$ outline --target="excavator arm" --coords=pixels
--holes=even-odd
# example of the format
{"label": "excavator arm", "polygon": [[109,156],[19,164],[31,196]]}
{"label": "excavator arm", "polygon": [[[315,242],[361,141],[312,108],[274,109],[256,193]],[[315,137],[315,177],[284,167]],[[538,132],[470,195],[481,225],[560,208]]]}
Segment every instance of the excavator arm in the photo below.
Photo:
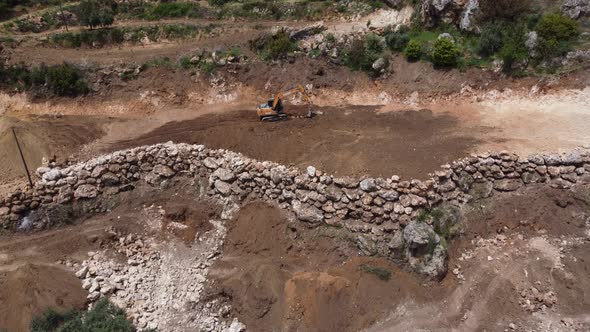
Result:
{"label": "excavator arm", "polygon": [[303,99],[308,105],[308,112],[307,117],[310,118],[313,116],[311,100],[310,96],[302,85],[298,83],[295,87],[283,92],[276,94],[272,101],[269,100],[267,107],[260,106],[257,111],[257,112],[261,119],[266,120],[275,121],[280,118],[286,118],[286,115],[281,113],[282,107],[280,107],[282,99],[288,96],[292,95],[296,93],[301,93]]}
{"label": "excavator arm", "polygon": [[301,84],[298,84],[297,86],[284,92],[277,94],[274,99],[272,107],[272,108],[274,112],[279,103],[283,98],[298,92],[302,95],[303,99],[308,105],[308,112],[307,117],[310,119],[313,115],[312,111],[311,98],[305,89]]}

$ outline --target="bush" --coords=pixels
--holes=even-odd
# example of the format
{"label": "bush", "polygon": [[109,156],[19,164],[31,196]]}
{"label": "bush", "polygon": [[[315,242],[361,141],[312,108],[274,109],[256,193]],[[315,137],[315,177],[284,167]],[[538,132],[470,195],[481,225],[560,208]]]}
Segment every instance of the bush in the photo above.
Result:
{"label": "bush", "polygon": [[35,317],[32,321],[31,326],[31,332],[84,332],[103,331],[132,332],[136,331],[135,327],[126,318],[125,312],[121,309],[112,304],[105,299],[102,299],[94,305],[92,309],[86,312],[67,312],[62,314],[49,310],[39,317]]}
{"label": "bush", "polygon": [[112,0],[82,0],[79,5],[78,10],[78,16],[81,24],[90,27],[91,29],[98,26],[105,26],[112,25],[114,21],[114,13],[116,9],[116,3]]}
{"label": "bush", "polygon": [[277,59],[284,58],[291,52],[295,51],[297,47],[296,43],[290,39],[289,34],[283,31],[281,31],[271,36],[254,41],[251,42],[251,47],[259,52],[263,59],[268,60],[273,60]]}
{"label": "bush", "polygon": [[47,86],[55,95],[62,96],[71,96],[71,97],[88,93],[89,89],[86,83],[83,79],[81,72],[74,66],[66,63],[65,64],[47,67],[45,78],[45,82]]}
{"label": "bush", "polygon": [[375,74],[373,67],[373,63],[378,59],[383,56],[384,49],[380,37],[373,34],[369,34],[363,39],[355,39],[350,46],[345,52],[345,62],[348,67],[354,70],[360,70]]}
{"label": "bush", "polygon": [[67,96],[72,97],[88,93],[89,89],[84,79],[82,74],[75,66],[66,63],[52,66],[41,65],[30,69],[20,65],[6,67],[0,64],[0,77],[6,78],[1,83],[8,87],[23,91],[28,90],[41,95],[48,95]]}
{"label": "bush", "polygon": [[501,23],[493,21],[483,26],[477,47],[477,51],[480,55],[485,56],[490,56],[496,53],[502,48],[503,44],[503,29],[504,27]]}
{"label": "bush", "polygon": [[525,43],[526,41],[526,29],[525,24],[521,23],[505,28],[503,45],[499,53],[503,61],[504,72],[512,72],[515,63],[522,62],[527,62],[529,54]]}
{"label": "bush", "polygon": [[455,43],[451,40],[447,38],[440,38],[435,41],[432,54],[432,60],[435,66],[447,67],[451,67],[457,64],[458,57],[460,52],[458,48]]}
{"label": "bush", "polygon": [[577,21],[558,13],[554,13],[552,14],[547,14],[541,17],[536,26],[536,30],[538,34],[539,38],[537,49],[540,58],[544,59],[548,59],[565,54],[572,48],[572,43],[576,40],[579,35],[579,25]]}
{"label": "bush", "polygon": [[417,40],[410,40],[406,46],[404,50],[404,54],[407,59],[411,61],[416,61],[420,59],[422,55],[422,47],[421,43]]}
{"label": "bush", "polygon": [[367,264],[363,264],[359,266],[361,267],[360,268],[363,272],[373,274],[383,281],[387,281],[390,280],[391,276],[391,270],[384,268]]}
{"label": "bush", "polygon": [[384,34],[386,43],[389,49],[393,51],[402,52],[406,47],[410,40],[408,33],[403,29],[397,30],[399,31],[395,31],[388,29]]}
{"label": "bush", "polygon": [[574,40],[579,34],[579,26],[578,22],[561,14],[548,14],[543,16],[537,24],[536,30],[540,37],[545,39],[568,40]]}

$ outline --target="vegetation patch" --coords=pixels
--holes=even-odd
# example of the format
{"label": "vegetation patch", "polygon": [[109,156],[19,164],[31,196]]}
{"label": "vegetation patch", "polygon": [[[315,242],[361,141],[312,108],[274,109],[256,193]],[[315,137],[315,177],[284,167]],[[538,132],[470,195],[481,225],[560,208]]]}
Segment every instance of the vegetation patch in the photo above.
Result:
{"label": "vegetation patch", "polygon": [[135,332],[136,328],[126,319],[126,315],[124,311],[105,299],[102,299],[95,304],[92,309],[86,312],[70,311],[59,313],[50,309],[45,312],[40,316],[34,318],[31,323],[31,332],[95,332],[102,331]]}
{"label": "vegetation patch", "polygon": [[296,51],[298,48],[296,43],[290,38],[288,33],[284,31],[280,31],[272,35],[267,36],[251,41],[250,42],[250,47],[260,55],[265,60],[275,60],[285,58],[292,52]]}
{"label": "vegetation patch", "polygon": [[361,264],[360,267],[361,271],[372,274],[376,276],[381,280],[385,281],[389,281],[391,278],[392,273],[390,269],[385,268],[377,266],[366,264]]}
{"label": "vegetation patch", "polygon": [[65,62],[64,64],[51,66],[41,65],[37,67],[30,68],[20,65],[7,66],[0,63],[0,77],[4,77],[1,83],[4,88],[9,88],[18,91],[28,91],[37,96],[62,96],[73,97],[86,94],[90,91],[81,71],[76,67]]}
{"label": "vegetation patch", "polygon": [[68,32],[51,34],[48,38],[48,42],[53,45],[69,48],[88,47],[101,47],[105,45],[121,44],[127,42],[133,44],[142,42],[146,39],[152,42],[164,39],[178,39],[193,38],[200,33],[211,34],[216,26],[211,25],[201,26],[189,24],[166,24],[164,25],[159,25],[140,27],[123,27],[89,30],[85,30],[78,32]]}
{"label": "vegetation patch", "polygon": [[432,57],[432,61],[435,66],[444,67],[452,67],[456,65],[458,57],[460,52],[454,41],[449,38],[438,38],[434,44],[433,48]]}
{"label": "vegetation patch", "polygon": [[379,74],[378,73],[377,69],[373,66],[378,59],[386,57],[384,53],[385,49],[382,38],[374,34],[369,34],[362,38],[355,39],[345,51],[344,56],[344,61],[347,66],[353,70],[361,70],[373,75]]}

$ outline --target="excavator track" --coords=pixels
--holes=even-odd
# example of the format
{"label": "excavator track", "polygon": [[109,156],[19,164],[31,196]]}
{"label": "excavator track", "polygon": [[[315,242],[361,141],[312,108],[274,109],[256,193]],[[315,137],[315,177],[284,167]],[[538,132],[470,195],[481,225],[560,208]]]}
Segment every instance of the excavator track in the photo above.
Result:
{"label": "excavator track", "polygon": [[285,114],[279,114],[277,115],[264,116],[259,120],[266,122],[272,122],[283,121],[288,119],[288,116]]}

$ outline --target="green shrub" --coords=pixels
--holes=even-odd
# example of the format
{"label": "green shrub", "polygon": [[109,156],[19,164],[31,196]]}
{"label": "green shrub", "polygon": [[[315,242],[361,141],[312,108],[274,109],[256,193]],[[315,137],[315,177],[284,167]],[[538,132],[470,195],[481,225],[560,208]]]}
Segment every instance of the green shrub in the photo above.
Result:
{"label": "green shrub", "polygon": [[579,26],[578,22],[561,14],[556,13],[554,14],[548,14],[543,16],[537,24],[536,30],[540,37],[548,40],[552,39],[560,41],[567,41],[575,39],[579,34]]}
{"label": "green shrub", "polygon": [[31,325],[31,332],[98,332],[102,331],[107,332],[132,332],[136,331],[135,327],[126,318],[125,312],[111,303],[106,299],[102,299],[96,303],[92,309],[86,312],[67,312],[62,314],[49,310],[41,316],[33,319]]}
{"label": "green shrub", "polygon": [[329,33],[325,35],[325,38],[326,42],[333,44],[336,43],[336,38],[333,33]]}
{"label": "green shrub", "polygon": [[76,96],[88,93],[89,89],[80,72],[75,66],[65,63],[61,65],[52,66],[47,68],[46,83],[48,87],[55,95],[62,96]]}
{"label": "green shrub", "polygon": [[404,54],[407,59],[411,61],[415,61],[420,59],[422,55],[422,44],[417,40],[410,40],[406,46],[404,50]]}
{"label": "green shrub", "polygon": [[81,24],[90,27],[91,29],[95,27],[112,25],[114,21],[114,17],[116,6],[115,0],[82,0],[79,5],[78,10],[78,16]]}
{"label": "green shrub", "polygon": [[3,85],[23,91],[28,90],[41,95],[52,95],[72,97],[88,93],[89,89],[81,72],[75,66],[65,63],[64,64],[50,66],[42,65],[29,69],[21,65],[9,66],[0,65],[0,77],[4,77]]}
{"label": "green shrub", "polygon": [[372,67],[374,62],[381,57],[383,57],[384,48],[380,37],[373,34],[369,34],[363,38],[355,39],[345,51],[345,64],[350,68],[354,70],[361,70],[373,74],[377,74]]}
{"label": "green shrub", "polygon": [[496,53],[502,48],[503,44],[503,31],[504,27],[501,23],[496,21],[492,21],[483,26],[482,29],[477,48],[478,53],[483,56],[490,56]]}
{"label": "green shrub", "polygon": [[390,280],[391,276],[391,270],[384,268],[367,264],[363,264],[359,266],[362,272],[373,274],[383,281],[387,281]]}
{"label": "green shrub", "polygon": [[263,59],[268,60],[272,60],[277,59],[284,58],[291,52],[295,51],[297,47],[296,43],[290,39],[289,34],[283,31],[271,36],[257,42],[251,43],[252,47],[258,51],[261,55]]}
{"label": "green shrub", "polygon": [[505,27],[503,45],[499,53],[500,56],[503,62],[503,70],[506,72],[512,72],[515,63],[522,62],[520,63],[527,62],[529,56],[529,52],[526,46],[526,27],[524,23],[517,24]]}
{"label": "green shrub", "polygon": [[447,38],[441,38],[436,40],[433,47],[432,56],[432,61],[435,66],[446,67],[451,67],[456,65],[460,53],[458,48],[456,44],[451,40]]}
{"label": "green shrub", "polygon": [[387,46],[393,51],[402,52],[406,47],[410,40],[409,34],[403,29],[397,30],[399,31],[394,31],[390,29],[385,31],[384,35]]}
{"label": "green shrub", "polygon": [[572,49],[572,45],[579,35],[579,26],[578,22],[560,14],[547,14],[540,18],[536,26],[536,30],[539,36],[537,51],[538,57],[542,59],[548,59],[565,54]]}

